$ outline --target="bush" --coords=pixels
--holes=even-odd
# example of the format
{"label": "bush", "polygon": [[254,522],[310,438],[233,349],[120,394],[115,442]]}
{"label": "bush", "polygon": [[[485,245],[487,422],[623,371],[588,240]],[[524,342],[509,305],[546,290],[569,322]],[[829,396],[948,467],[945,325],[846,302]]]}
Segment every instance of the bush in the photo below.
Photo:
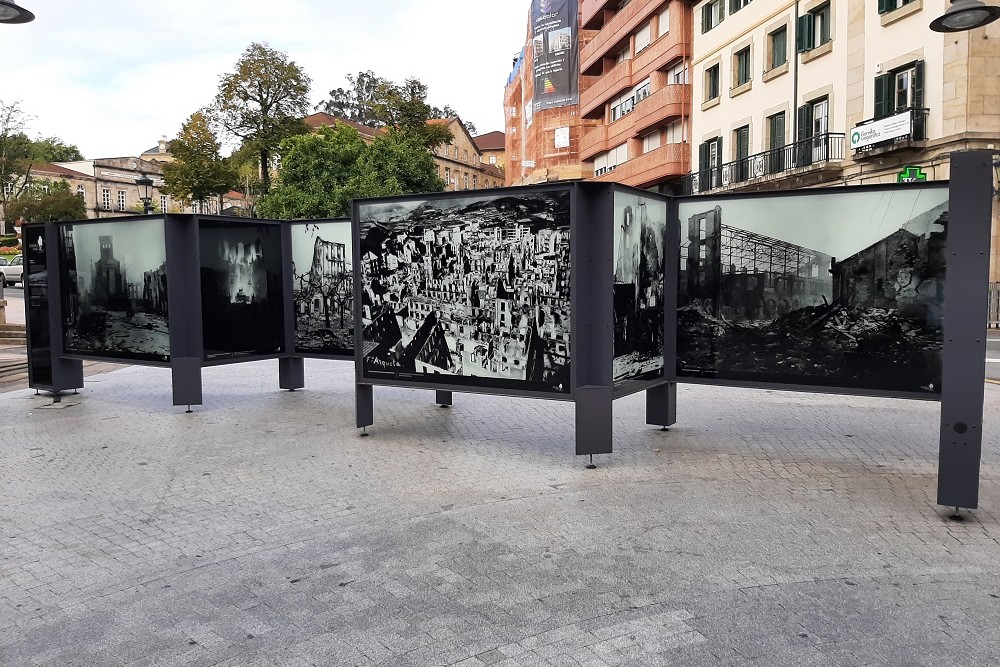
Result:
{"label": "bush", "polygon": [[18,247],[2,246],[0,249],[0,255],[7,256],[11,256],[16,255],[21,253],[21,249]]}
{"label": "bush", "polygon": [[13,247],[19,245],[18,239],[14,236],[5,236],[0,238],[0,247]]}

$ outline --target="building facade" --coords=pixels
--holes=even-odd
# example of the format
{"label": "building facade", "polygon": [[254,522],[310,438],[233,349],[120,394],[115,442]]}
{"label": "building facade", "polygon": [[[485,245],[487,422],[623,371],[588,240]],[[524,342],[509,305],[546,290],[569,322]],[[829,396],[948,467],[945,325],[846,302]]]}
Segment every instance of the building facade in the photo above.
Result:
{"label": "building facade", "polygon": [[427,123],[444,125],[451,131],[453,138],[449,143],[439,145],[432,150],[439,177],[445,182],[445,190],[470,190],[500,187],[504,185],[504,174],[500,168],[483,160],[483,156],[475,141],[458,117],[444,119],[432,119]]}
{"label": "building facade", "polygon": [[582,23],[585,43],[580,54],[581,90],[579,111],[585,125],[579,151],[584,175],[643,188],[655,188],[686,175],[689,170],[689,140],[692,93],[688,75],[691,55],[691,10],[688,3],[677,0],[583,0],[582,5]]}
{"label": "building facade", "polygon": [[[897,182],[910,178],[948,179],[951,153],[959,150],[1000,148],[1000,108],[995,91],[1000,90],[1000,23],[963,33],[940,34],[930,31],[928,24],[947,10],[947,0],[780,0],[703,0],[694,6],[693,66],[692,171],[679,191],[697,193]],[[994,214],[991,280],[999,280],[997,218]]]}
{"label": "building facade", "polygon": [[[535,51],[531,23],[529,17],[525,46],[516,57],[504,91],[505,119],[505,173],[507,185],[521,185],[556,180],[580,179],[589,176],[580,158],[580,144],[586,125],[595,125],[597,121],[585,121],[581,115],[579,104],[568,104],[552,108],[544,108],[536,102],[535,79]],[[577,22],[577,50],[581,51],[594,32],[580,29],[579,24],[587,0],[580,0]]]}
{"label": "building facade", "polygon": [[480,152],[483,162],[495,166],[500,169],[504,169],[506,164],[505,155],[505,146],[506,138],[504,132],[500,131],[494,131],[486,134],[477,136],[473,138],[476,145]]}

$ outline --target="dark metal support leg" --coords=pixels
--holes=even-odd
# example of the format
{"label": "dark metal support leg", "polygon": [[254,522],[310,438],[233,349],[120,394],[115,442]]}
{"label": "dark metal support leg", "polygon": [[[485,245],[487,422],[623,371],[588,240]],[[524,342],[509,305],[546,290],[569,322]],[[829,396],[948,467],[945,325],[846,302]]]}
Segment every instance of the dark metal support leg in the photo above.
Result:
{"label": "dark metal support leg", "polygon": [[435,391],[435,402],[442,408],[447,408],[453,406],[453,394],[449,391]]}
{"label": "dark metal support leg", "polygon": [[578,388],[575,405],[576,409],[576,455],[612,454],[613,444],[612,414],[613,410],[612,386],[583,386]]}
{"label": "dark metal support leg", "polygon": [[191,412],[190,406],[203,404],[201,365],[203,361],[199,358],[175,358],[171,360],[173,406],[187,406],[187,412]]}
{"label": "dark metal support leg", "polygon": [[676,423],[676,406],[677,384],[672,382],[657,386],[646,391],[646,424],[661,426],[664,431]]}
{"label": "dark metal support leg", "polygon": [[300,357],[284,357],[279,359],[279,387],[284,390],[293,391],[304,388],[304,358]]}
{"label": "dark metal support leg", "polygon": [[[367,427],[373,425],[374,408],[373,401],[373,385],[358,384],[356,387],[355,399],[356,417],[356,427],[364,430]],[[363,431],[362,436],[368,435]]]}

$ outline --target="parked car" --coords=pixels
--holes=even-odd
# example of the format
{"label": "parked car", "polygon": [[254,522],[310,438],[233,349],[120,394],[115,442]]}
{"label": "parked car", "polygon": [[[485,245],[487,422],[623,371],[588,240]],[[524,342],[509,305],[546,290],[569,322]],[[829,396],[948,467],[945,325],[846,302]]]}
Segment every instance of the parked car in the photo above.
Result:
{"label": "parked car", "polygon": [[5,287],[8,285],[23,284],[23,259],[22,255],[16,255],[9,259],[5,257],[0,257],[0,283]]}

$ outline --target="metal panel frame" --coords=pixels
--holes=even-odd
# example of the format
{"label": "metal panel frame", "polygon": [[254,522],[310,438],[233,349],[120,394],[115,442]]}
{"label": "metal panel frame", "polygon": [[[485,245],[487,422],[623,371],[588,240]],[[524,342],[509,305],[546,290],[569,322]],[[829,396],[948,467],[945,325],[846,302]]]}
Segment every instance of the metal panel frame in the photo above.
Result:
{"label": "metal panel frame", "polygon": [[[674,364],[666,370],[669,382],[766,389],[795,392],[866,396],[931,401],[939,401],[941,393],[926,393],[831,386],[803,383],[796,383],[690,377],[677,374],[676,353],[676,288],[674,292],[673,320],[667,330],[672,332]],[[680,238],[680,228],[679,209],[681,204],[696,201],[713,202],[738,199],[758,199],[813,196],[825,194],[832,195],[873,191],[903,191],[915,189],[949,188],[949,181],[931,181],[918,184],[883,184],[851,186],[847,189],[843,186],[748,193],[744,192],[726,193],[715,195],[694,195],[675,198],[671,226],[675,228],[677,236],[670,253],[679,248]],[[673,275],[679,275],[679,257],[671,257]],[[952,229],[948,228],[948,242],[950,247]],[[985,331],[985,316],[982,324]],[[982,302],[987,303],[985,295]]]}
{"label": "metal panel frame", "polygon": [[937,504],[974,509],[978,507],[983,428],[986,344],[986,325],[988,314],[988,289],[993,196],[993,150],[952,152],[948,242],[947,278],[945,284],[944,338],[937,497]]}

